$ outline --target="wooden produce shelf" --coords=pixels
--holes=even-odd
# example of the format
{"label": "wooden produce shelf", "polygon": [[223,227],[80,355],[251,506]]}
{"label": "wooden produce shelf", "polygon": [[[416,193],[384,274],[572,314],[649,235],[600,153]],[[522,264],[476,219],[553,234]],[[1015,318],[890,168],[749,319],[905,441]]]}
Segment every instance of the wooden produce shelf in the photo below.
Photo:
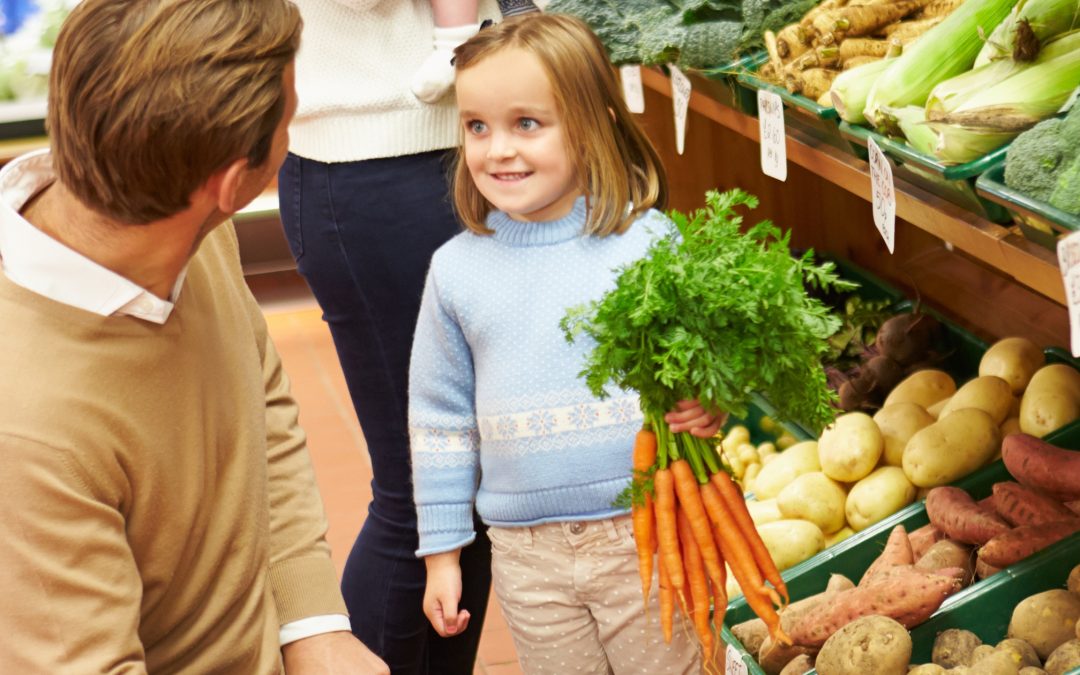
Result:
{"label": "wooden produce shelf", "polygon": [[[1054,253],[1024,238],[1013,229],[993,223],[948,202],[898,177],[895,181],[897,218],[908,222],[1059,304],[1065,304],[1064,288]],[[867,201],[872,198],[868,163],[789,125],[787,129],[786,149],[788,161],[805,169]],[[759,120],[723,104],[696,89],[691,93],[690,110],[757,143]],[[657,69],[644,68],[642,74],[643,85],[670,98],[670,80]]]}

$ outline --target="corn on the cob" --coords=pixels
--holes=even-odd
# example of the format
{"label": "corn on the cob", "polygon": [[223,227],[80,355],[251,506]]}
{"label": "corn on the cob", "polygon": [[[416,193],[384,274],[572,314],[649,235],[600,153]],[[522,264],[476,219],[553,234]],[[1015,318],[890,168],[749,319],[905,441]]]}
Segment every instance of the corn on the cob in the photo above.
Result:
{"label": "corn on the cob", "polygon": [[859,124],[866,121],[863,112],[868,94],[879,76],[890,66],[890,60],[883,59],[847,70],[836,77],[830,88],[830,94],[833,105],[842,119],[853,124]]}
{"label": "corn on the cob", "polygon": [[1080,4],[1075,0],[1019,0],[1005,20],[1000,23],[988,37],[975,62],[976,68],[992,61],[1010,57],[1018,61],[1034,61],[1046,41],[1054,37],[1080,28]]}

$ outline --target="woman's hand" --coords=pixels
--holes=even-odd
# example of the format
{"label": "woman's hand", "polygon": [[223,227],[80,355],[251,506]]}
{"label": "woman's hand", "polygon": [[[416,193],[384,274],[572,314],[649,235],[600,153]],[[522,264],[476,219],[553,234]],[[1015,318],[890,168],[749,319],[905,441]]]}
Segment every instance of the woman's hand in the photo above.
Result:
{"label": "woman's hand", "polygon": [[727,419],[727,413],[714,412],[706,410],[696,399],[679,401],[674,410],[665,414],[664,418],[673,433],[687,431],[692,435],[702,438],[709,438],[716,435]]}
{"label": "woman's hand", "polygon": [[443,637],[452,637],[464,631],[468,625],[470,614],[467,610],[458,608],[462,592],[462,583],[460,563],[460,549],[432,555],[424,558],[427,570],[427,578],[423,604],[423,611],[438,634]]}

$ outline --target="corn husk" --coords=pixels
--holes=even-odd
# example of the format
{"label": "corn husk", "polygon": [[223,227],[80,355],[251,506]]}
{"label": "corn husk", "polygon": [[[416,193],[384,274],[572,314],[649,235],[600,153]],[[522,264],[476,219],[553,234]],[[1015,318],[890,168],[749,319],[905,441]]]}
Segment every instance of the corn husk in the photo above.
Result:
{"label": "corn husk", "polygon": [[925,109],[919,106],[907,106],[899,109],[892,109],[883,112],[886,129],[894,135],[900,135],[906,140],[908,144],[918,151],[929,156],[934,156],[939,134],[926,124]]}
{"label": "corn husk", "polygon": [[[927,103],[928,116],[931,120],[1003,131],[1022,131],[1060,111],[1071,99],[1080,81],[1080,30],[1048,43],[1034,64],[1017,64],[1009,59],[993,62],[982,68],[971,71],[959,89],[940,85]],[[1012,73],[999,80],[988,79],[996,71],[1009,69],[1010,64],[1017,67]],[[949,92],[958,92],[951,100]]]}
{"label": "corn husk", "polygon": [[1020,131],[1004,131],[929,121],[924,124],[936,134],[937,138],[932,154],[944,164],[958,164],[973,161],[995,150],[1019,135]]}
{"label": "corn husk", "polygon": [[860,124],[866,121],[863,111],[865,107],[868,94],[879,76],[890,66],[890,60],[883,59],[846,70],[841,73],[833,82],[829,92],[833,107],[835,107],[841,119],[853,124]]}
{"label": "corn husk", "polygon": [[1080,28],[1080,3],[1075,0],[1020,0],[1006,18],[989,35],[974,64],[976,68],[998,59],[1011,58],[1017,61],[1029,62],[1035,60],[1048,39]]}
{"label": "corn husk", "polygon": [[908,105],[924,105],[929,94],[938,83],[970,69],[983,43],[982,36],[990,32],[1011,10],[1014,0],[967,0],[939,24],[926,32],[921,38],[911,45],[881,74],[868,96],[864,116],[874,124],[881,108],[901,108]]}

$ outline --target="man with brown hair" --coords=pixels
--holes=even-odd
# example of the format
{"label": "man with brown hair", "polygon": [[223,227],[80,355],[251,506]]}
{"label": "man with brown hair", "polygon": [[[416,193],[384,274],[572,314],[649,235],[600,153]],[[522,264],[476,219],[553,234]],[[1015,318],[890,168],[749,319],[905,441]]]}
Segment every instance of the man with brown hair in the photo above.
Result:
{"label": "man with brown hair", "polygon": [[24,673],[281,673],[386,673],[387,667],[352,636],[324,535],[327,524],[285,374],[257,306],[243,282],[230,216],[263,190],[286,154],[289,122],[296,108],[293,62],[302,26],[297,11],[288,0],[83,0],[62,27],[54,55],[47,122],[53,149],[18,158],[0,170],[0,554],[0,671]]}

